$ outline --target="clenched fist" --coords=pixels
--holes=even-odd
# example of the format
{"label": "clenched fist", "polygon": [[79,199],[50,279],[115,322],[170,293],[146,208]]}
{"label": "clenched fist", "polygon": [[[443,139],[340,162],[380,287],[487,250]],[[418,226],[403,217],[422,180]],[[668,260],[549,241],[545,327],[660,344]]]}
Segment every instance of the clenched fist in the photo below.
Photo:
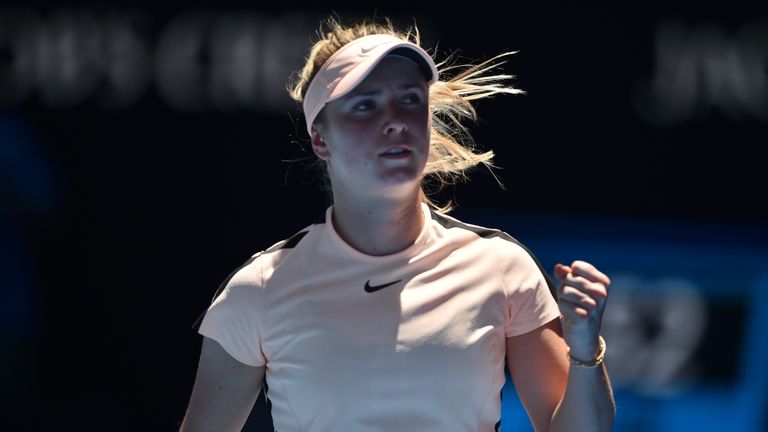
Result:
{"label": "clenched fist", "polygon": [[576,260],[569,267],[559,263],[555,265],[555,276],[559,283],[557,292],[559,307],[564,317],[563,324],[564,339],[570,348],[570,355],[577,360],[588,361],[594,358],[599,350],[599,337],[603,312],[607,301],[610,279],[591,264]]}

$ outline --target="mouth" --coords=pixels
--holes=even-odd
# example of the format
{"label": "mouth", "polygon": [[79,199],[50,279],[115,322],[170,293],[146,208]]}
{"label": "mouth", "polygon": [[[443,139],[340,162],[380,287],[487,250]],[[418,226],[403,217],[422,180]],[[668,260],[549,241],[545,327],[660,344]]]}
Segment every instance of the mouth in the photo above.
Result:
{"label": "mouth", "polygon": [[405,157],[412,153],[412,149],[406,145],[396,145],[386,149],[384,152],[380,153],[380,156],[385,157],[392,158],[396,158]]}

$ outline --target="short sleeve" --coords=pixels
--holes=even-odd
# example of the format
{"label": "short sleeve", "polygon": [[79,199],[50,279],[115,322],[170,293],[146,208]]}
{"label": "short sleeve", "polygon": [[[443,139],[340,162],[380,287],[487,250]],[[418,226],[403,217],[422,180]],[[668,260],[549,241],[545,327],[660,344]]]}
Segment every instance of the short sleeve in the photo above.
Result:
{"label": "short sleeve", "polygon": [[547,277],[535,258],[523,245],[514,244],[505,251],[506,256],[501,261],[503,282],[505,291],[507,319],[505,326],[505,333],[506,337],[521,335],[537,328],[560,316],[560,311],[558,305],[551,292]]}
{"label": "short sleeve", "polygon": [[239,268],[225,281],[205,313],[198,330],[200,334],[215,340],[233,357],[244,364],[255,367],[264,366],[266,362],[262,349],[262,319],[265,307],[263,285],[261,278],[261,260],[251,258],[248,262]]}

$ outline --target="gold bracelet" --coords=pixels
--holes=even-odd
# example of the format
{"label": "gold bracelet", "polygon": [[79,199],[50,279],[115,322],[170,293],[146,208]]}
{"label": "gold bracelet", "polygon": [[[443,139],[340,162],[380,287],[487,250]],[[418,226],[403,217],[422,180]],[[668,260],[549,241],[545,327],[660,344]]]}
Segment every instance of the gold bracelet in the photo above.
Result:
{"label": "gold bracelet", "polygon": [[594,368],[598,366],[603,363],[605,357],[606,349],[606,344],[604,338],[601,336],[599,336],[599,351],[595,358],[588,362],[583,362],[578,360],[574,358],[570,355],[570,348],[568,348],[567,356],[571,364],[577,366],[590,368]]}

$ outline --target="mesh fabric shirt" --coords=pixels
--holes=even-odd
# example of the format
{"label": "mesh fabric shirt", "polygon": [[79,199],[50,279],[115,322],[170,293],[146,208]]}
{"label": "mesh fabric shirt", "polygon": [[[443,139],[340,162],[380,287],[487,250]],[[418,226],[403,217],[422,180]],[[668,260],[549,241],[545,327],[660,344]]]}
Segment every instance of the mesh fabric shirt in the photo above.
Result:
{"label": "mesh fabric shirt", "polygon": [[223,282],[197,327],[200,334],[217,341],[234,359],[251,366],[266,366],[266,378],[274,425],[278,432],[321,431],[497,431],[501,412],[501,390],[505,382],[504,374],[506,338],[529,332],[561,316],[551,292],[551,282],[529,251],[502,231],[465,224],[451,217],[432,212],[422,204],[426,224],[414,244],[394,255],[372,256],[361,253],[343,241],[330,223],[332,207],[326,210],[325,219],[249,259]]}

